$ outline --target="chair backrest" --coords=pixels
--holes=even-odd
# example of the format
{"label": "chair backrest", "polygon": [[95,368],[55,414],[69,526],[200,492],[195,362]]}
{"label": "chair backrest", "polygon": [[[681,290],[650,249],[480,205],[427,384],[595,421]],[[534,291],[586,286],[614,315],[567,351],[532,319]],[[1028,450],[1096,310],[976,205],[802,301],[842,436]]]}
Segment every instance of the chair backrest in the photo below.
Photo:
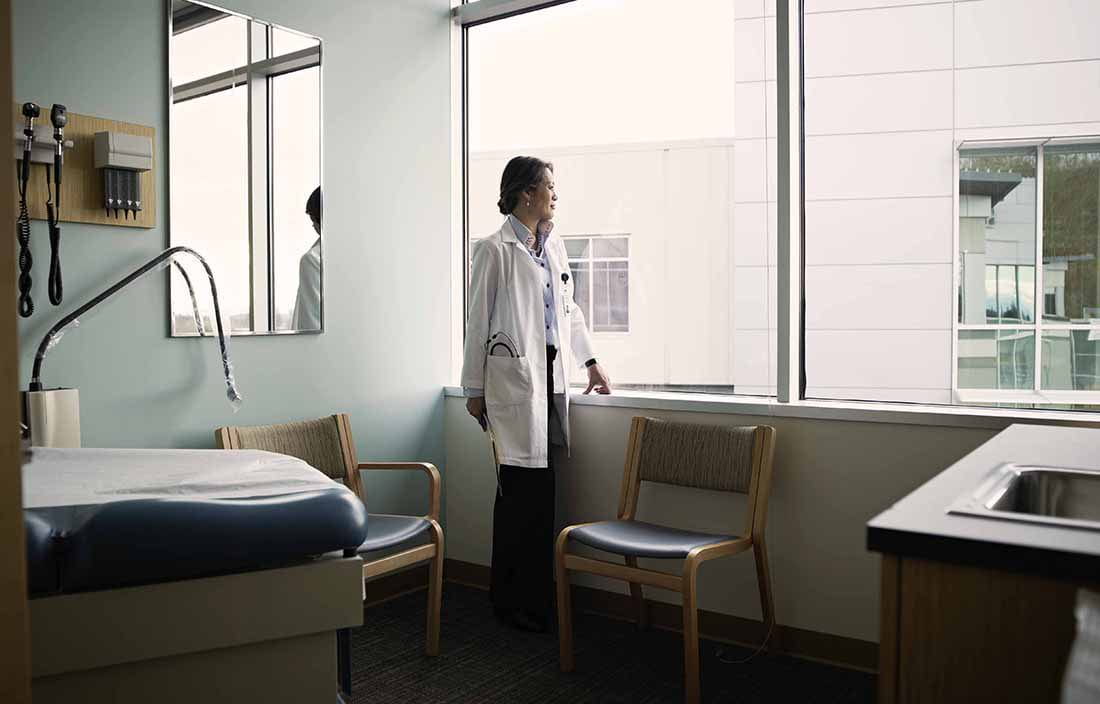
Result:
{"label": "chair backrest", "polygon": [[219,447],[225,449],[253,449],[275,452],[298,458],[335,480],[344,483],[365,501],[358,473],[354,447],[351,441],[349,418],[347,414],[337,414],[323,418],[278,424],[258,426],[225,426],[215,430],[215,438]]}
{"label": "chair backrest", "polygon": [[628,446],[619,510],[620,519],[632,520],[636,512],[640,483],[646,481],[746,494],[749,502],[745,533],[755,539],[763,535],[771,483],[775,429],[770,426],[729,426],[683,423],[644,417],[634,417]]}

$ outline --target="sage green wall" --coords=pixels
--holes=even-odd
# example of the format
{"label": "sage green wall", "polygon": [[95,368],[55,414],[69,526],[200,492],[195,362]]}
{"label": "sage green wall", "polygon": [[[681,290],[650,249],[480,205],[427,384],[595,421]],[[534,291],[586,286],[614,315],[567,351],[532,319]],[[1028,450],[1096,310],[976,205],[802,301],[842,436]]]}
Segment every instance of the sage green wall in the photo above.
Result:
{"label": "sage green wall", "polygon": [[[226,402],[215,343],[208,340],[166,338],[166,287],[162,274],[146,278],[69,333],[47,358],[43,380],[47,386],[76,386],[81,393],[83,438],[86,446],[212,447],[212,428],[228,423],[253,424],[317,416],[336,411],[350,411],[361,457],[442,460],[442,389],[448,373],[449,288],[449,4],[447,0],[330,0],[314,3],[286,0],[225,0],[226,7],[324,38],[325,333],[318,336],[235,338],[230,346],[245,404],[235,416]],[[150,125],[157,129],[157,197],[166,202],[166,9],[159,0],[14,0],[15,99],[65,103],[72,111]],[[49,247],[43,222],[33,222],[37,313],[20,327],[24,388],[38,340],[59,315],[167,246],[166,210],[159,208],[157,227],[151,230],[64,224],[63,258],[66,302],[59,310],[49,305],[45,288]],[[382,484],[380,497],[406,494],[401,483]]]}

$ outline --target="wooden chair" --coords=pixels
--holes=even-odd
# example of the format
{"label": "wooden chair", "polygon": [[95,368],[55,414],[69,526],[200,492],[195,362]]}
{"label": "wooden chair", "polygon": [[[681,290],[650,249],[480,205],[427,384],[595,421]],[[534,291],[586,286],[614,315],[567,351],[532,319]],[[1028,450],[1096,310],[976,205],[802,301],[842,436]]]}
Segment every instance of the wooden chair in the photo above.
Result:
{"label": "wooden chair", "polygon": [[368,513],[367,538],[357,551],[362,554],[399,547],[427,538],[429,542],[413,546],[371,561],[364,557],[363,576],[365,580],[427,562],[429,566],[426,653],[431,656],[438,655],[444,548],[444,537],[439,521],[440,499],[440,474],[433,464],[416,462],[357,462],[348,414],[337,414],[320,419],[265,426],[226,426],[215,430],[217,446],[224,449],[254,449],[270,451],[297,457],[353,490],[367,506],[367,495],[360,476],[360,470],[410,470],[426,472],[429,480],[429,513],[423,516],[414,516]]}
{"label": "wooden chair", "polygon": [[[640,628],[648,624],[642,584],[682,592],[685,660],[685,700],[690,704],[700,702],[699,652],[696,585],[698,568],[705,561],[753,549],[765,632],[770,636],[774,623],[774,610],[764,535],[772,475],[775,429],[769,426],[733,427],[697,425],[634,417],[629,438],[617,520],[571,525],[562,530],[556,541],[555,554],[559,632],[560,667],[565,673],[574,669],[572,621],[568,570],[580,571],[628,581]],[[742,537],[681,530],[634,520],[641,480],[748,494],[748,512]],[[566,552],[571,541],[624,556],[625,566]],[[681,575],[639,568],[637,561],[642,558],[684,559]]]}

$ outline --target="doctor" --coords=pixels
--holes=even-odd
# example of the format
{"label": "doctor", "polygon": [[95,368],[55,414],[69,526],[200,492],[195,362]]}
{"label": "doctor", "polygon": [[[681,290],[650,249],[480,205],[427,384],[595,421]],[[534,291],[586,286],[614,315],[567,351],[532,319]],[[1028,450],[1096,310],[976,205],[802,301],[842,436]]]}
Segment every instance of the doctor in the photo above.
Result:
{"label": "doctor", "polygon": [[318,237],[307,252],[302,255],[299,262],[299,282],[290,325],[290,330],[321,330],[321,247],[322,203],[321,188],[317,187],[307,199],[305,211],[311,220],[313,229]]}
{"label": "doctor", "polygon": [[554,477],[549,446],[551,438],[568,448],[570,432],[568,391],[572,377],[584,368],[588,381],[586,392],[611,393],[609,379],[595,359],[584,316],[573,300],[574,285],[562,239],[551,237],[556,198],[552,164],[533,157],[513,157],[503,171],[498,208],[507,218],[499,230],[475,244],[472,259],[468,321],[461,381],[467,395],[467,411],[495,437],[500,465],[494,510],[490,597],[497,617],[511,626],[542,633],[553,619]]}

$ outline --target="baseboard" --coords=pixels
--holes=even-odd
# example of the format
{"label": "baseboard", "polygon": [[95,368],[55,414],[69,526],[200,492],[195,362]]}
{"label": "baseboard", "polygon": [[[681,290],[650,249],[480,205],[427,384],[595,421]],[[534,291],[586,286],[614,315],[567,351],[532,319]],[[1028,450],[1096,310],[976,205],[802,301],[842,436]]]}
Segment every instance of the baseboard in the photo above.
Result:
{"label": "baseboard", "polygon": [[[773,651],[797,657],[863,671],[876,672],[878,661],[878,643],[780,625],[777,625],[772,636]],[[699,631],[705,638],[757,648],[765,635],[762,622],[711,611],[699,610]],[[635,617],[634,606],[629,595],[589,587],[574,585],[572,595],[574,608],[619,619],[633,621]],[[453,559],[444,559],[444,580],[484,589],[489,587],[490,567]],[[646,599],[651,623],[654,627],[678,632],[682,630],[682,611],[677,605]]]}

